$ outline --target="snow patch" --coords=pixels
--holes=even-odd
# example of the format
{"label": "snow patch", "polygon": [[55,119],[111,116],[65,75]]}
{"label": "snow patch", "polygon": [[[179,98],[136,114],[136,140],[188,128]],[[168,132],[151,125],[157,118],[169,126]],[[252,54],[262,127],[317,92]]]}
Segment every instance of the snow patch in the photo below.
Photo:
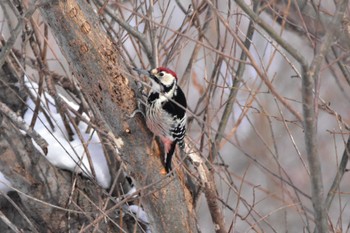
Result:
{"label": "snow patch", "polygon": [[[97,181],[103,188],[108,188],[110,185],[111,179],[108,166],[103,151],[100,140],[95,131],[91,130],[91,133],[84,133],[88,125],[80,120],[78,127],[83,139],[83,143],[79,139],[72,125],[71,126],[74,132],[73,141],[69,141],[63,122],[59,113],[56,111],[55,102],[49,94],[45,92],[41,97],[41,105],[49,114],[54,125],[54,129],[51,128],[42,112],[40,112],[36,121],[34,128],[48,143],[48,153],[46,157],[52,164],[60,168],[69,170],[75,172],[81,173],[85,176],[92,177],[91,167],[90,167],[86,153],[85,153],[83,144],[86,144],[90,154]],[[27,124],[31,122],[35,105],[29,97],[27,103],[28,109],[24,115],[24,119]],[[34,96],[37,96],[38,85],[26,79],[25,82],[27,86]],[[78,110],[78,105],[61,96],[64,101],[75,110]],[[83,117],[88,118],[84,113]],[[33,141],[36,146],[36,143]]]}
{"label": "snow patch", "polygon": [[5,194],[12,190],[10,187],[12,186],[11,182],[4,176],[2,172],[0,172],[0,191]]}

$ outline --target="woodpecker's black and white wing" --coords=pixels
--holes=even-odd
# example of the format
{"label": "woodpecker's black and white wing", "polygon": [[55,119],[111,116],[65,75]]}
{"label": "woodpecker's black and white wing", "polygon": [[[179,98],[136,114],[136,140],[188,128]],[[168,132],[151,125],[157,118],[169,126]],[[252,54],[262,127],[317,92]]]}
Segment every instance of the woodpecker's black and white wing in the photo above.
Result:
{"label": "woodpecker's black and white wing", "polygon": [[187,117],[186,112],[187,104],[185,96],[182,90],[178,87],[174,94],[173,98],[171,100],[164,102],[163,108],[165,112],[169,113],[173,119],[173,122],[170,129],[170,134],[179,145],[182,149],[183,147],[183,140],[185,135],[186,129],[186,125]]}

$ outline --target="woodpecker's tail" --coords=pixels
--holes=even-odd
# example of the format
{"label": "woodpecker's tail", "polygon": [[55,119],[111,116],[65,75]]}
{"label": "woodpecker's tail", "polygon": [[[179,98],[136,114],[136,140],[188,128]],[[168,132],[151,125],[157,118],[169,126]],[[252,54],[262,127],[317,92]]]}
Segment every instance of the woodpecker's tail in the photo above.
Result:
{"label": "woodpecker's tail", "polygon": [[177,142],[181,150],[184,150],[185,148],[185,143],[183,139],[182,139]]}

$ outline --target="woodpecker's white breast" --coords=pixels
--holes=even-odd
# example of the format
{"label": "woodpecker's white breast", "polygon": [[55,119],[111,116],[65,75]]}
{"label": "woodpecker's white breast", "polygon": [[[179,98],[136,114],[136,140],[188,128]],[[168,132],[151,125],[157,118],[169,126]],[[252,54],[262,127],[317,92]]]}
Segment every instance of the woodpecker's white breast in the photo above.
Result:
{"label": "woodpecker's white breast", "polygon": [[168,101],[168,100],[164,95],[160,94],[159,93],[159,98],[158,98],[148,105],[146,112],[146,123],[148,127],[154,134],[158,136],[167,138],[171,140],[174,140],[173,136],[171,135],[171,131],[176,123],[174,120],[173,116],[172,116],[162,108],[164,101]]}

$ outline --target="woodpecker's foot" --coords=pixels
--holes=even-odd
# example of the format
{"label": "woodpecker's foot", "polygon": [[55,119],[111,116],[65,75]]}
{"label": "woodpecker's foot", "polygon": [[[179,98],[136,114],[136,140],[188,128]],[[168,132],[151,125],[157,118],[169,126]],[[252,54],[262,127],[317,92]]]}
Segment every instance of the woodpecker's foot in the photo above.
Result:
{"label": "woodpecker's foot", "polygon": [[137,109],[130,114],[132,115],[126,115],[130,118],[134,118],[137,113],[143,114],[142,115],[145,119],[145,113],[144,113],[142,104],[141,100],[138,99],[137,102]]}
{"label": "woodpecker's foot", "polygon": [[168,160],[165,158],[167,158],[165,154],[164,156],[165,156],[162,161],[162,164],[163,166],[160,172],[162,175],[166,175],[173,172],[171,162],[171,160],[166,161]]}
{"label": "woodpecker's foot", "polygon": [[162,169],[164,173],[163,174],[167,175],[169,174],[174,175],[174,170],[172,168],[171,160],[167,160],[169,161],[164,161],[165,163],[163,169]]}
{"label": "woodpecker's foot", "polygon": [[130,118],[134,118],[137,113],[139,113],[144,117],[145,117],[144,112],[142,110],[138,109],[137,109],[130,115],[127,116]]}
{"label": "woodpecker's foot", "polygon": [[[144,90],[144,86],[142,82],[141,81],[137,81],[137,88],[139,95],[140,93],[142,97],[147,97],[148,95]],[[149,71],[142,69],[137,68],[133,68],[133,70],[134,70],[140,75],[150,76],[149,75]]]}
{"label": "woodpecker's foot", "polygon": [[169,175],[172,176],[174,175],[174,169],[173,171],[170,167],[170,171],[168,168],[164,167],[163,167],[160,172],[160,174],[165,175],[171,174]]}
{"label": "woodpecker's foot", "polygon": [[138,98],[143,98],[148,96],[146,92],[145,91],[144,85],[140,82],[137,82],[137,90],[140,97]]}
{"label": "woodpecker's foot", "polygon": [[169,166],[165,166],[165,170],[167,174],[171,173],[172,172],[172,168],[170,164]]}
{"label": "woodpecker's foot", "polygon": [[167,175],[167,172],[165,168],[163,167],[160,172],[160,174],[165,175]]}

